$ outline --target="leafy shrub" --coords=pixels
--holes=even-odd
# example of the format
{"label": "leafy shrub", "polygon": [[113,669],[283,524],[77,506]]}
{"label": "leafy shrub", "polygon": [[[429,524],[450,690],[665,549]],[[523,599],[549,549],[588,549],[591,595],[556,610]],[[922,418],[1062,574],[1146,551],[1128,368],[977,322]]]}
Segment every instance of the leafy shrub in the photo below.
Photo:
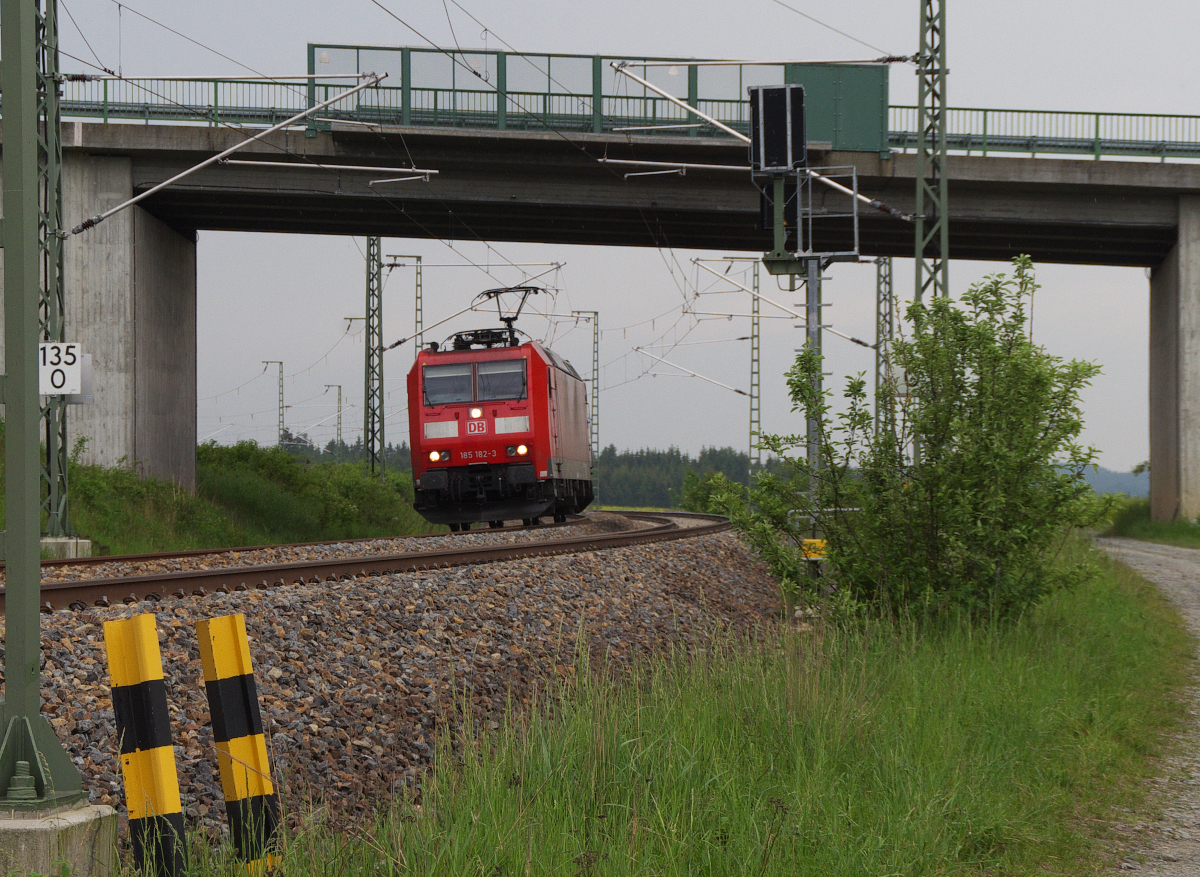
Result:
{"label": "leafy shrub", "polygon": [[744,494],[744,488],[721,472],[710,472],[702,477],[690,470],[684,475],[680,505],[683,510],[705,513],[721,513],[720,497],[727,493],[735,491]]}
{"label": "leafy shrub", "polygon": [[[907,314],[914,333],[895,342],[889,354],[889,378],[881,393],[884,427],[875,431],[861,374],[846,381],[846,411],[833,417],[827,393],[816,390],[823,363],[815,349],[803,350],[786,377],[794,407],[816,421],[819,450],[815,464],[792,453],[807,446],[806,435],[763,436],[762,445],[785,460],[787,473],[759,478],[747,504],[734,492],[723,493],[721,502],[794,597],[818,599],[820,584],[848,611],[939,613],[954,606],[972,616],[1020,614],[1050,593],[1086,575],[1086,564],[1057,565],[1052,562],[1069,529],[1097,518],[1097,499],[1081,476],[1096,454],[1076,443],[1082,426],[1078,394],[1100,370],[1094,363],[1060,360],[1031,343],[1025,333],[1025,301],[1037,287],[1029,258],[1014,259],[1015,276],[993,275],[969,289],[960,304],[944,298],[910,305]],[[831,583],[812,580],[798,540],[816,532],[826,538]]]}
{"label": "leafy shrub", "polygon": [[279,447],[262,448],[250,440],[227,446],[207,443],[197,448],[198,492],[228,512],[236,520],[269,532],[273,541],[319,541],[345,538],[400,535],[434,530],[412,509],[414,493],[411,474],[388,469],[385,478],[372,477],[363,466],[351,463],[312,463]]}

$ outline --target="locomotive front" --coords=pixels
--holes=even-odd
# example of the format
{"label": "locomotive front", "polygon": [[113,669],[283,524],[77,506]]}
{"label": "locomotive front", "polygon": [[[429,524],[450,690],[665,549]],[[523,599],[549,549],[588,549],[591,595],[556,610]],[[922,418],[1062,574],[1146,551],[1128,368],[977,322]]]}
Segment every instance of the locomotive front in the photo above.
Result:
{"label": "locomotive front", "polygon": [[433,523],[449,524],[452,530],[469,528],[472,523],[485,521],[495,528],[517,518],[530,525],[546,514],[561,522],[568,513],[583,511],[593,497],[586,385],[568,362],[534,341],[518,344],[514,324],[527,297],[540,290],[534,287],[512,287],[482,292],[479,299],[496,299],[511,292],[521,295],[520,304],[511,315],[499,314],[505,329],[482,329],[455,335],[451,349],[443,350],[435,342],[420,352],[408,376],[409,421],[416,510]]}
{"label": "locomotive front", "polygon": [[450,524],[452,529],[484,520],[495,526],[517,518],[528,524],[549,513],[561,520],[567,511],[580,511],[590,498],[590,455],[572,472],[588,483],[585,490],[561,482],[562,460],[554,458],[559,409],[551,400],[556,381],[550,371],[555,369],[548,352],[533,342],[514,347],[478,350],[422,351],[409,375],[410,439],[416,495],[415,508],[430,522]]}

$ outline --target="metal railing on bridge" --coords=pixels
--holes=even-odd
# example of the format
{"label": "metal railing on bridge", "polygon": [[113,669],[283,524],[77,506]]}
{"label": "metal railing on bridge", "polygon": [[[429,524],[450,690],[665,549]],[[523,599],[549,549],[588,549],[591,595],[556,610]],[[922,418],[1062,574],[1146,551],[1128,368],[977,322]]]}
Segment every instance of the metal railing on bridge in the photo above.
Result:
{"label": "metal railing on bridge", "polygon": [[[887,105],[887,69],[878,65],[813,65],[791,64],[705,66],[691,60],[346,46],[309,44],[309,68],[314,81],[289,83],[244,79],[181,80],[177,79],[66,80],[62,103],[63,117],[221,125],[271,125],[351,87],[346,80],[319,77],[366,72],[388,72],[383,85],[363,91],[325,109],[306,127],[327,130],[334,121],[443,128],[611,133],[629,131],[644,136],[728,136],[665,99],[611,72],[609,61],[625,61],[642,77],[739,132],[748,130],[749,104],[744,98],[746,86],[804,82],[808,92],[810,140],[829,142],[834,149],[881,152],[914,148],[918,140],[916,107]],[[1200,159],[1200,116],[1035,111],[952,107],[948,112],[948,147],[967,154],[1015,153]],[[668,66],[638,65],[647,61],[670,61]]]}
{"label": "metal railing on bridge", "polygon": [[[1200,115],[1137,114],[973,108],[950,108],[947,112],[947,145],[950,150],[985,155],[996,152],[1042,154],[1086,155],[1096,159],[1106,156],[1129,156],[1167,158],[1200,158]],[[917,147],[917,106],[890,106],[888,141],[891,147],[905,149]]]}

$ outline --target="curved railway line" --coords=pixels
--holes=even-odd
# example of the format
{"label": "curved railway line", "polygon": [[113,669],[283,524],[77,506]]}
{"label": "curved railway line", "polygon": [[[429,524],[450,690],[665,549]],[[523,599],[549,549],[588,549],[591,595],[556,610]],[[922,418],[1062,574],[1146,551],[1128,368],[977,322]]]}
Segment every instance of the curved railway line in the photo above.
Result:
{"label": "curved railway line", "polygon": [[[128,576],[41,583],[41,608],[45,613],[60,609],[84,610],[91,606],[108,606],[115,603],[156,602],[169,595],[176,597],[196,596],[331,581],[346,581],[362,577],[593,551],[701,536],[729,529],[729,521],[722,516],[673,511],[668,513],[621,512],[621,516],[652,525],[603,534],[390,554],[326,558],[283,563],[220,567]],[[213,549],[194,552],[78,559],[50,562],[46,565],[70,565],[187,557],[226,553],[230,549]],[[680,527],[677,517],[695,523]],[[0,588],[0,613],[4,607],[4,593]]]}

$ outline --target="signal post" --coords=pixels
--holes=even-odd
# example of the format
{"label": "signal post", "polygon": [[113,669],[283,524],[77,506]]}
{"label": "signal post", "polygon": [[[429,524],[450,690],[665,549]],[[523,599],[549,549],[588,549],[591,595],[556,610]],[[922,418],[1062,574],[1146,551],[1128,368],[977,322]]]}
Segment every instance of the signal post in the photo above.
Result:
{"label": "signal post", "polygon": [[[107,875],[115,869],[116,813],[110,806],[89,806],[79,773],[40,710],[40,461],[39,341],[40,250],[46,245],[42,235],[59,235],[58,228],[39,229],[39,200],[46,195],[39,185],[38,122],[39,104],[47,99],[39,90],[39,59],[56,52],[56,0],[13,0],[0,6],[0,80],[3,84],[3,206],[5,371],[3,383],[6,427],[6,529],[5,696],[0,708],[0,871],[17,874],[61,872],[64,864],[76,875]],[[52,153],[42,158],[47,165],[58,160]]]}

